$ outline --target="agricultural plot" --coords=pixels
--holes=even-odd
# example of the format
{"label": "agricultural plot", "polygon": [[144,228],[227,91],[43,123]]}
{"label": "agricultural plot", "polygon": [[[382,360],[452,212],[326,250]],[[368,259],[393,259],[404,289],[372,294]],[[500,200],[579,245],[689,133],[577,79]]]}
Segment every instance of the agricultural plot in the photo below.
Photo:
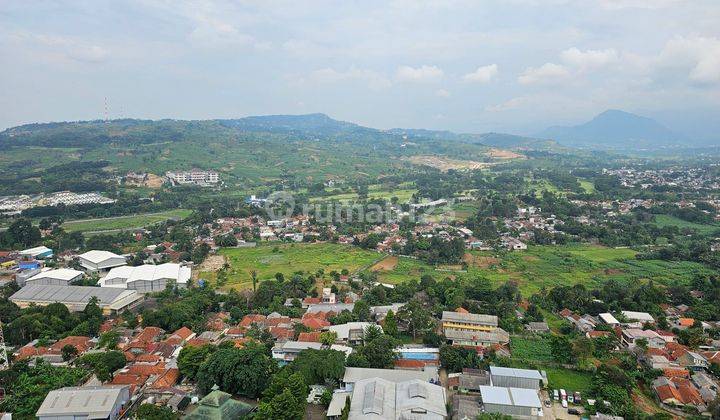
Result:
{"label": "agricultural plot", "polygon": [[539,337],[535,338],[514,336],[511,337],[510,348],[513,359],[525,361],[540,362],[550,362],[554,361],[552,353],[552,349],[549,337]]}
{"label": "agricultural plot", "polygon": [[[352,273],[370,267],[378,261],[383,258],[383,254],[347,245],[335,244],[308,244],[299,243],[295,244],[262,245],[254,248],[224,248],[219,253],[224,256],[230,266],[226,286],[237,289],[251,287],[252,283],[251,271],[256,270],[258,281],[274,278],[276,273],[281,273],[287,277],[296,272],[315,273],[321,268],[326,275],[334,270],[339,272],[345,268]],[[210,280],[214,278],[214,273],[201,273],[199,277]]]}
{"label": "agricultural plot", "polygon": [[706,235],[717,234],[720,230],[720,226],[713,224],[703,224],[686,221],[670,215],[660,214],[655,215],[655,224],[660,227],[673,226],[677,227],[680,229],[691,229],[696,231],[702,235]]}
{"label": "agricultural plot", "polygon": [[161,222],[172,219],[178,220],[188,217],[193,211],[185,209],[176,209],[162,212],[105,218],[77,220],[63,222],[62,228],[69,232],[102,232],[106,231],[110,232],[142,228]]}
{"label": "agricultural plot", "polygon": [[485,277],[497,287],[508,281],[517,282],[523,295],[527,297],[537,292],[544,286],[548,288],[561,285],[583,284],[589,287],[599,287],[607,281],[613,279],[623,283],[652,280],[659,284],[670,284],[676,281],[687,282],[697,275],[718,274],[715,270],[698,263],[683,261],[635,260],[636,251],[629,249],[618,249],[587,245],[570,245],[566,246],[531,246],[527,251],[511,252],[469,251],[464,259],[468,269],[454,271],[440,270],[421,261],[401,257],[394,269],[377,272],[381,281],[389,283],[398,283],[412,279],[418,279],[425,274],[430,274],[438,278]]}

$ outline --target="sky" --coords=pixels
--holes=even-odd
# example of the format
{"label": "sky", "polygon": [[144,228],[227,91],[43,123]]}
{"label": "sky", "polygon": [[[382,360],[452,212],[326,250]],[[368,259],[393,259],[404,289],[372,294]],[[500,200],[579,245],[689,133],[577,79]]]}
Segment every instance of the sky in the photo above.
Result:
{"label": "sky", "polygon": [[473,132],[499,131],[529,135],[551,125],[580,123],[607,109],[620,109],[657,118],[682,132],[695,131],[698,136],[720,131],[720,69],[720,0],[518,0],[274,1],[90,0],[86,1],[2,0],[0,4],[0,129],[31,122],[66,121],[108,118],[191,119],[234,118],[250,115],[325,113],[331,117],[379,128],[423,128]]}

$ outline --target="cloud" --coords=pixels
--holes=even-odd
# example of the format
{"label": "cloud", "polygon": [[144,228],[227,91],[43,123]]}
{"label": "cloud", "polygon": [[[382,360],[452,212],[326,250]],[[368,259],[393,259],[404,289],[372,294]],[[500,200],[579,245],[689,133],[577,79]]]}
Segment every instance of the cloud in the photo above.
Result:
{"label": "cloud", "polygon": [[720,82],[720,39],[712,37],[704,37],[694,36],[692,37],[676,37],[667,42],[660,54],[657,61],[660,68],[679,68],[685,70],[690,81],[702,84],[711,84]]}
{"label": "cloud", "polygon": [[100,63],[106,61],[109,56],[108,50],[102,46],[71,37],[49,34],[43,34],[24,32],[19,32],[12,35],[14,39],[36,51],[39,56],[52,61],[71,61],[83,63]]}
{"label": "cloud", "polygon": [[586,69],[600,68],[616,62],[619,60],[618,52],[614,49],[596,50],[590,50],[582,51],[574,47],[563,51],[560,55],[561,60],[566,64],[572,66],[585,70]]}
{"label": "cloud", "polygon": [[396,79],[405,82],[429,82],[438,80],[442,78],[444,74],[443,70],[436,66],[422,65],[422,66],[415,68],[408,66],[399,66],[396,72]]}
{"label": "cloud", "polygon": [[371,70],[352,67],[345,71],[339,71],[332,68],[325,68],[313,71],[309,77],[316,82],[324,82],[333,83],[349,81],[359,81],[365,83],[369,88],[379,90],[386,89],[392,86],[391,81],[383,75],[377,72]]}
{"label": "cloud", "polygon": [[498,73],[498,66],[495,64],[488,65],[479,67],[473,72],[464,75],[462,80],[469,82],[487,83],[491,81]]}
{"label": "cloud", "polygon": [[445,89],[439,89],[434,93],[439,97],[446,98],[451,96],[450,92]]}
{"label": "cloud", "polygon": [[493,105],[486,106],[485,110],[489,112],[500,112],[518,109],[523,107],[530,102],[530,98],[525,96],[513,98],[501,103]]}
{"label": "cloud", "polygon": [[565,66],[547,62],[538,68],[530,67],[524,70],[524,71],[518,78],[518,82],[522,84],[530,84],[553,83],[568,77],[571,74]]}

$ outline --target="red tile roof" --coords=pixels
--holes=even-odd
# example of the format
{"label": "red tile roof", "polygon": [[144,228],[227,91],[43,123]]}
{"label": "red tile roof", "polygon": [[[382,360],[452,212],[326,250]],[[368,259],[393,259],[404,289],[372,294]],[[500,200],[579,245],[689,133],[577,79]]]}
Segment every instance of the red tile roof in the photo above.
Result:
{"label": "red tile roof", "polygon": [[270,333],[275,339],[291,339],[294,335],[294,330],[290,328],[276,327],[272,327],[268,329]]}
{"label": "red tile roof", "polygon": [[331,323],[323,319],[318,318],[314,318],[310,317],[312,318],[305,318],[302,320],[302,324],[308,328],[312,330],[319,330],[326,327],[331,325]]}
{"label": "red tile roof", "polygon": [[165,388],[174,386],[177,382],[179,378],[180,374],[179,369],[175,368],[172,368],[167,370],[156,379],[151,388]]}
{"label": "red tile roof", "polygon": [[172,334],[178,336],[183,340],[183,341],[188,339],[188,338],[194,334],[193,331],[188,328],[183,326]]}
{"label": "red tile roof", "polygon": [[297,341],[304,342],[320,342],[320,333],[321,332],[318,331],[314,332],[303,332],[299,334]]}
{"label": "red tile roof", "polygon": [[687,369],[679,368],[664,368],[663,371],[663,376],[670,378],[676,377],[685,378],[689,378],[689,372]]}
{"label": "red tile roof", "polygon": [[210,341],[208,340],[198,338],[195,338],[191,339],[186,342],[186,346],[194,346],[199,347],[210,343]]}
{"label": "red tile roof", "polygon": [[678,321],[679,325],[685,327],[692,327],[694,324],[695,320],[692,318],[679,318]]}
{"label": "red tile roof", "polygon": [[92,347],[92,344],[89,337],[81,336],[69,336],[62,339],[51,345],[48,349],[50,353],[61,354],[63,346],[70,345],[76,348],[80,354],[85,352]]}
{"label": "red tile roof", "polygon": [[395,368],[414,369],[421,369],[425,367],[426,363],[422,360],[402,359],[397,359],[395,362]]}
{"label": "red tile roof", "polygon": [[259,324],[264,323],[265,319],[266,321],[266,316],[265,316],[261,314],[249,314],[249,315],[244,316],[239,325],[242,327],[249,327],[254,323]]}

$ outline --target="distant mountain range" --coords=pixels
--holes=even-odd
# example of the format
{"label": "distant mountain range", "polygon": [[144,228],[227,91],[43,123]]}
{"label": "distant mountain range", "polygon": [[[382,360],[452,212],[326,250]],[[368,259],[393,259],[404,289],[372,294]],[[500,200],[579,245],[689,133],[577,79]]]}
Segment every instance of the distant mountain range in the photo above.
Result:
{"label": "distant mountain range", "polygon": [[574,126],[557,126],[551,127],[537,134],[537,137],[555,140],[561,144],[569,146],[602,149],[608,148],[615,149],[641,149],[681,145],[686,140],[684,136],[669,129],[653,119],[618,110],[608,110],[598,115],[588,122]]}

